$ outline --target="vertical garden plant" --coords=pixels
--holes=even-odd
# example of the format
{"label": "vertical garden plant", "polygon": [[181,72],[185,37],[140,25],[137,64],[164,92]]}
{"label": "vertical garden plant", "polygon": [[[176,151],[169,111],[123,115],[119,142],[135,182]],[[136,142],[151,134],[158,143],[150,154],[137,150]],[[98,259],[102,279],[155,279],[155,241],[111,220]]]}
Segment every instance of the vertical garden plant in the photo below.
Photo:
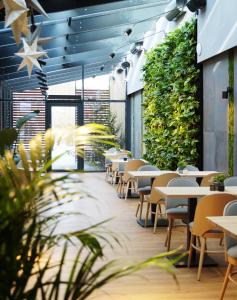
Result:
{"label": "vertical garden plant", "polygon": [[200,124],[200,120],[198,90],[199,75],[200,71],[196,63],[196,29],[195,20],[168,34],[164,42],[153,49],[147,55],[147,60],[144,69],[144,117],[146,132],[145,137],[146,153],[145,158],[160,168],[175,169],[179,163],[184,161],[189,164],[198,164],[199,154],[198,146],[199,142]]}

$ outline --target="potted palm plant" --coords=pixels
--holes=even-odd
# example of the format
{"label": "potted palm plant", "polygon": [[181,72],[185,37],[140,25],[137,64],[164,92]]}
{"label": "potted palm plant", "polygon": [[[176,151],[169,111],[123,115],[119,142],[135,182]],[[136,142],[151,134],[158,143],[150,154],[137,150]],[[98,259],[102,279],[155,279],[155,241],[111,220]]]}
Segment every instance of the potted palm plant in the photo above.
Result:
{"label": "potted palm plant", "polygon": [[[119,243],[117,236],[110,233],[104,228],[104,221],[80,230],[60,233],[57,232],[57,224],[67,215],[75,213],[64,210],[64,206],[78,198],[78,193],[68,187],[76,182],[71,173],[55,176],[47,171],[53,162],[50,158],[50,152],[53,148],[55,141],[54,134],[48,130],[44,136],[38,135],[30,142],[30,155],[31,161],[27,160],[26,151],[23,144],[19,144],[18,151],[22,164],[22,168],[18,169],[11,151],[7,150],[0,159],[0,263],[0,299],[12,299],[16,300],[29,299],[56,299],[72,299],[85,300],[97,289],[113,280],[130,274],[147,266],[154,265],[168,271],[175,277],[171,261],[163,260],[167,253],[160,254],[144,261],[122,267],[114,266],[114,262],[103,262],[105,245],[110,245],[115,242]],[[93,144],[111,142],[112,137],[107,134],[106,128],[101,125],[90,125],[83,128],[76,128],[74,132],[78,153],[82,155],[84,145],[88,143]],[[75,245],[74,257],[69,252],[69,245]],[[55,248],[59,254],[59,259],[55,259],[54,254]],[[67,266],[69,258],[72,264]],[[64,130],[63,136],[68,137]],[[71,129],[68,135],[73,134]],[[63,154],[53,160],[60,158]]]}

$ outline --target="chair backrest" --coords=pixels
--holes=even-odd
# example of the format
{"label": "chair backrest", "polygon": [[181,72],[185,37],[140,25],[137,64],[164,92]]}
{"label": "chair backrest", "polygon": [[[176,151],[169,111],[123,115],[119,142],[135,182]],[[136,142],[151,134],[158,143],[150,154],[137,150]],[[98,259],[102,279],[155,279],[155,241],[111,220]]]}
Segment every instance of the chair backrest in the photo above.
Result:
{"label": "chair backrest", "polygon": [[224,180],[224,185],[227,186],[237,186],[237,176],[233,176],[231,177],[230,177]]}
{"label": "chair backrest", "polygon": [[[227,203],[224,209],[224,216],[237,216],[237,200],[234,200],[228,203]],[[227,250],[231,247],[236,246],[237,244],[237,239],[235,239],[227,235],[225,235],[226,244]]]}
{"label": "chair backrest", "polygon": [[199,171],[199,170],[196,166],[188,165],[186,166],[185,166],[184,170],[193,171]]}
{"label": "chair backrest", "polygon": [[179,177],[179,175],[175,173],[167,173],[156,177],[153,182],[152,187],[150,198],[153,201],[158,201],[159,199],[159,197],[157,191],[156,192],[155,187],[163,187],[167,186],[170,181],[175,178]]}
{"label": "chair backrest", "polygon": [[201,236],[208,232],[208,231],[216,229],[216,228],[215,224],[214,224],[207,219],[208,216],[222,216],[226,204],[235,199],[237,197],[227,193],[221,193],[216,194],[208,195],[200,199],[197,205],[195,213],[194,222],[192,229],[193,234]]}
{"label": "chair backrest", "polygon": [[[170,187],[197,187],[199,186],[197,182],[191,179],[183,178],[179,177],[181,178],[175,178],[170,181],[167,186]],[[184,198],[166,198],[166,209],[178,207],[180,206],[184,206],[188,205],[188,199]]]}
{"label": "chair backrest", "polygon": [[136,159],[132,159],[134,160],[128,160],[126,164],[125,163],[124,174],[124,181],[127,182],[129,180],[130,176],[128,173],[128,171],[137,171],[141,166],[145,165],[145,162],[142,160]]}
{"label": "chair backrest", "polygon": [[205,187],[209,187],[211,183],[212,184],[214,181],[214,177],[218,175],[219,174],[221,173],[216,173],[214,174],[210,174],[204,177],[203,178],[201,182],[200,186]]}
{"label": "chair backrest", "polygon": [[[139,178],[138,181],[138,188],[146,187],[147,186],[151,186],[151,178]],[[141,166],[138,170],[139,171],[159,171],[159,168],[156,167],[151,165],[143,165],[145,166]]]}

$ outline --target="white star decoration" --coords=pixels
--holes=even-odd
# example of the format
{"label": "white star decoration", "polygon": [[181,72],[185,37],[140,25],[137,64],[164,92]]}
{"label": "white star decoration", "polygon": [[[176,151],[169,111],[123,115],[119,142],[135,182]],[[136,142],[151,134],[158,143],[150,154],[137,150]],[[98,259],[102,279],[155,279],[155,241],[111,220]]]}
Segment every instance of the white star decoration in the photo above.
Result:
{"label": "white star decoration", "polygon": [[19,44],[20,42],[21,33],[25,34],[26,36],[28,31],[27,24],[28,26],[27,14],[29,9],[27,8],[25,0],[2,0],[5,10],[6,15],[5,16],[5,27],[11,26],[16,43]]}
{"label": "white star decoration", "polygon": [[38,39],[35,39],[32,45],[28,45],[25,39],[23,39],[23,42],[24,52],[19,52],[14,55],[16,55],[22,58],[23,58],[23,60],[18,69],[19,70],[20,70],[24,67],[27,66],[28,73],[29,77],[30,77],[32,73],[33,65],[40,69],[41,71],[41,67],[37,59],[47,54],[46,53],[45,51],[37,51],[37,47]]}

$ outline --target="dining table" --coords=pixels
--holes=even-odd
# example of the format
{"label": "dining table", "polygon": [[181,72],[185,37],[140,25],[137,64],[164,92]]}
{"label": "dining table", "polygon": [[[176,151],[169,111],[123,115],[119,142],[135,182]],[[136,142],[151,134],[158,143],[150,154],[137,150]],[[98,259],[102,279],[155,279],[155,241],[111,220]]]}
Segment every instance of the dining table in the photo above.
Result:
{"label": "dining table", "polygon": [[208,220],[213,223],[225,233],[225,234],[230,236],[234,238],[237,238],[237,216],[210,216],[212,217],[207,217]]}
{"label": "dining table", "polygon": [[[195,211],[197,204],[198,198],[209,195],[220,193],[228,193],[237,196],[237,187],[231,186],[225,187],[225,192],[215,191],[211,191],[209,187],[155,187],[156,190],[160,197],[165,198],[173,199],[182,198],[188,198],[188,224],[194,220]],[[204,266],[216,266],[217,264],[211,259],[206,254],[204,262]],[[198,258],[196,252],[194,248],[193,253],[191,266],[198,266]],[[187,250],[189,249],[191,232],[190,234],[189,226],[187,226],[186,249]],[[187,267],[187,257],[185,257],[175,266],[182,267]]]}
{"label": "dining table", "polygon": [[[151,186],[154,179],[159,176],[165,174],[169,173],[173,173],[178,175],[182,177],[191,178],[197,178],[200,184],[201,179],[205,177],[213,174],[213,176],[219,172],[213,171],[191,171],[185,170],[181,172],[177,171],[163,170],[158,170],[156,171],[129,171],[128,174],[133,178],[139,179],[140,178],[150,178],[151,180]],[[168,223],[167,219],[161,218],[158,221],[157,226],[160,227],[167,227]],[[151,220],[148,220],[147,225],[147,227],[153,227],[154,225],[154,214],[151,214]],[[145,227],[145,220],[143,219],[137,219],[137,222],[140,226]],[[151,212],[155,212],[156,207],[153,203],[151,206]]]}

